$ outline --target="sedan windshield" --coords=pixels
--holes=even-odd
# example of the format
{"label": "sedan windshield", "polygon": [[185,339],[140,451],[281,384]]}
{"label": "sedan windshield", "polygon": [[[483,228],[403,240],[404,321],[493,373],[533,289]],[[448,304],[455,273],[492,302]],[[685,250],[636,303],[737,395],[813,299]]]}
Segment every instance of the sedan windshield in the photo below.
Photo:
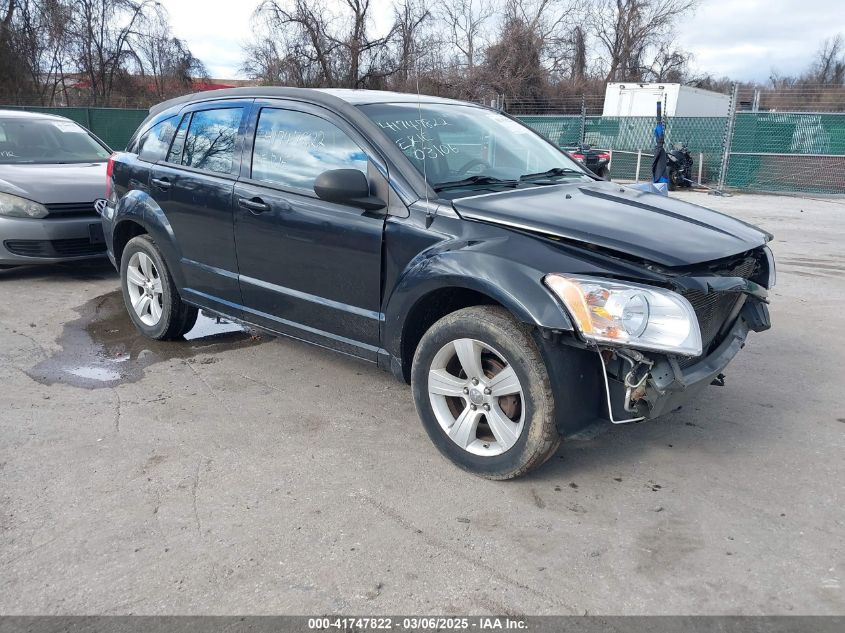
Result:
{"label": "sedan windshield", "polygon": [[107,160],[110,154],[109,150],[94,139],[84,128],[69,120],[41,118],[0,118],[0,164],[43,164],[101,162]]}
{"label": "sedan windshield", "polygon": [[359,107],[399,148],[435,190],[450,198],[471,194],[473,190],[509,188],[558,182],[567,179],[592,180],[576,162],[530,129],[498,112],[470,105],[441,104],[392,103],[364,105]]}

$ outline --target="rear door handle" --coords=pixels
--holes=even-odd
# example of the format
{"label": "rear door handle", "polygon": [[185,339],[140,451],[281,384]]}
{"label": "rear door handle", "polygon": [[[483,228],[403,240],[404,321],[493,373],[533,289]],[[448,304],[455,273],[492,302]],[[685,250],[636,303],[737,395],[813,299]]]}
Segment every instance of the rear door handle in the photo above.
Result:
{"label": "rear door handle", "polygon": [[247,209],[256,214],[265,212],[269,210],[271,207],[260,198],[256,197],[251,199],[239,198],[238,205],[243,208]]}
{"label": "rear door handle", "polygon": [[169,179],[165,177],[161,178],[152,178],[151,181],[153,185],[164,191],[168,190],[171,186]]}

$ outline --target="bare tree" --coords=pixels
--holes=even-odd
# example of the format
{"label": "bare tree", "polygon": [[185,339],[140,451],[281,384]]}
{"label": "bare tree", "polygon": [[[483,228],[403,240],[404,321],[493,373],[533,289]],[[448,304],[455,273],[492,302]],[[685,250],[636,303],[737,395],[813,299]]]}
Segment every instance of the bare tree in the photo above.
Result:
{"label": "bare tree", "polygon": [[650,66],[643,70],[642,76],[646,81],[681,83],[688,79],[688,66],[691,55],[673,48],[670,44],[662,43],[655,54]]}
{"label": "bare tree", "polygon": [[94,105],[110,105],[116,78],[126,75],[127,63],[134,58],[135,54],[131,47],[132,39],[137,33],[138,25],[148,17],[148,13],[154,10],[156,2],[152,0],[137,2],[133,0],[72,0],[72,21],[70,28],[74,51],[80,71],[88,80]]}
{"label": "bare tree", "polygon": [[403,87],[407,87],[412,68],[420,72],[420,59],[427,47],[423,41],[425,37],[423,30],[428,23],[433,20],[433,15],[425,5],[419,0],[402,0],[393,6],[394,18],[394,24],[393,31],[395,36],[397,52],[396,57],[396,82]]}
{"label": "bare tree", "polygon": [[449,42],[460,54],[461,64],[471,71],[476,64],[483,47],[487,23],[493,15],[494,9],[489,0],[454,0],[443,4],[441,17],[444,21],[449,35]]}
{"label": "bare tree", "polygon": [[815,59],[804,79],[812,83],[839,86],[845,85],[845,42],[841,33],[833,37],[825,40],[816,54]]}
{"label": "bare tree", "polygon": [[397,70],[389,64],[389,47],[395,31],[391,28],[387,34],[377,37],[371,35],[371,0],[342,0],[340,13],[336,15],[319,3],[306,0],[263,0],[253,16],[260,35],[247,49],[252,58],[243,66],[254,78],[285,78],[294,80],[296,85],[315,86],[370,87]]}
{"label": "bare tree", "polygon": [[67,63],[67,31],[66,27],[68,12],[67,3],[60,0],[3,0],[0,4],[0,73],[0,94],[9,99],[42,104],[49,103],[62,84],[62,66]]}
{"label": "bare tree", "polygon": [[570,43],[572,51],[570,69],[570,79],[575,82],[581,82],[585,79],[587,72],[587,43],[585,30],[581,25],[577,25],[573,29],[570,36]]}
{"label": "bare tree", "polygon": [[142,91],[138,100],[147,102],[182,93],[189,89],[193,76],[204,76],[202,64],[193,56],[185,42],[173,36],[166,11],[156,0],[0,0],[0,94],[5,100],[46,105],[70,105],[73,99],[80,99],[83,104],[109,105],[115,92],[124,97]]}
{"label": "bare tree", "polygon": [[12,95],[19,83],[19,68],[15,53],[13,24],[16,16],[17,0],[0,0],[0,85],[4,91]]}
{"label": "bare tree", "polygon": [[173,36],[167,13],[161,6],[156,6],[153,12],[139,24],[138,33],[130,40],[130,45],[139,75],[144,82],[143,89],[151,92],[157,101],[185,92],[191,88],[194,79],[207,77],[207,72],[202,62],[194,56],[185,42]]}
{"label": "bare tree", "polygon": [[531,24],[516,16],[510,16],[505,22],[496,42],[487,48],[485,58],[485,69],[489,74],[487,82],[496,92],[534,101],[542,98],[547,84],[547,74],[541,63],[543,42],[539,34],[533,29]]}
{"label": "bare tree", "polygon": [[[671,42],[671,29],[679,17],[688,14],[696,4],[696,0],[592,0],[588,22],[592,33],[607,61],[605,77],[606,81],[639,80],[647,73],[653,61]],[[657,54],[650,60],[645,59],[650,51]]]}

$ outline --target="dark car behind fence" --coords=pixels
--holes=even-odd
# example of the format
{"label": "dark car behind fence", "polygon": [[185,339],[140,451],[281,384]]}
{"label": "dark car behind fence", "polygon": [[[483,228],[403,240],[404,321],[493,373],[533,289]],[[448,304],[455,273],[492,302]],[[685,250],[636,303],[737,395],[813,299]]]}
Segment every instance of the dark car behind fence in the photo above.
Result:
{"label": "dark car behind fence", "polygon": [[[737,112],[732,121],[727,117],[675,117],[667,120],[667,143],[686,142],[695,162],[693,173],[695,180],[707,185],[750,191],[825,194],[845,194],[845,113]],[[595,147],[612,151],[611,176],[618,180],[649,180],[654,141],[653,137],[654,121],[653,117],[615,117],[543,114],[539,115],[518,115],[519,119],[562,148],[571,149],[579,142],[587,142]],[[74,107],[36,107],[0,106],[57,114],[67,117],[87,127],[113,148],[122,149],[147,113],[145,109]],[[721,183],[720,178],[726,146],[728,154]]]}

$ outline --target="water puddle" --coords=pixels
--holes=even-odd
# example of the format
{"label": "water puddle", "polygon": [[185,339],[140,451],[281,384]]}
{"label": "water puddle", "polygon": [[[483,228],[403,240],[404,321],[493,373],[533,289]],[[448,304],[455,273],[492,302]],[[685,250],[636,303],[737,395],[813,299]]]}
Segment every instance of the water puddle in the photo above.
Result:
{"label": "water puddle", "polygon": [[62,349],[27,372],[30,377],[43,384],[61,383],[91,389],[110,387],[127,382],[137,381],[143,376],[145,368],[153,364],[175,358],[189,358],[198,354],[211,354],[257,344],[266,339],[240,325],[200,313],[195,327],[180,341],[156,341],[145,337],[135,328],[126,311],[121,293],[116,291],[89,301],[77,310],[81,317],[67,323],[58,341]]}

